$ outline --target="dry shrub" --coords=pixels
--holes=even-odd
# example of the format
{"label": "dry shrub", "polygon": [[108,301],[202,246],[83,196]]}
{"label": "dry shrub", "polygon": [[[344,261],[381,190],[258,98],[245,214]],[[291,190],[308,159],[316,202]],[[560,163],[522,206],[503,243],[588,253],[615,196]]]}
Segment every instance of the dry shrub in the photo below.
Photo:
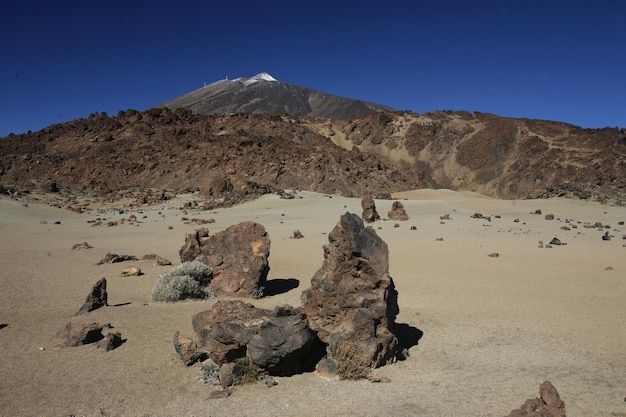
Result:
{"label": "dry shrub", "polygon": [[337,375],[343,380],[354,380],[366,377],[370,370],[369,363],[370,361],[367,354],[352,340],[347,339],[343,339],[330,347],[331,356],[336,365]]}

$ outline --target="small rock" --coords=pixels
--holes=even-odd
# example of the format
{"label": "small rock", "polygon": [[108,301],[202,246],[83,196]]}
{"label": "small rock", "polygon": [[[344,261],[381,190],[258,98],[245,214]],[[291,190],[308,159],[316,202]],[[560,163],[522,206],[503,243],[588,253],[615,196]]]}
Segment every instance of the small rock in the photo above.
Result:
{"label": "small rock", "polygon": [[536,215],[540,215],[542,214],[542,210],[540,209],[536,209],[534,213]]}
{"label": "small rock", "polygon": [[475,218],[479,219],[483,218],[483,215],[481,213],[477,212],[475,212],[471,217],[471,218]]}
{"label": "small rock", "polygon": [[229,387],[221,390],[215,391],[211,391],[213,392],[209,393],[209,398],[212,399],[226,398],[230,396],[233,393],[234,389],[233,387]]}
{"label": "small rock", "polygon": [[556,237],[554,237],[550,242],[551,246],[552,245],[558,246],[562,244],[560,240]]}
{"label": "small rock", "polygon": [[491,253],[487,256],[492,257],[499,257],[499,253],[493,252],[495,253]]}
{"label": "small rock", "polygon": [[450,220],[450,218],[449,214],[445,214],[441,216],[438,218],[441,220]]}
{"label": "small rock", "polygon": [[552,220],[554,219],[554,215],[552,214],[547,214],[546,216],[545,214],[545,219],[548,220]]}
{"label": "small rock", "polygon": [[434,240],[438,241],[443,241],[444,240],[443,237],[439,237]]}
{"label": "small rock", "polygon": [[570,227],[566,226],[561,226],[561,228],[559,229],[567,231],[571,230]]}
{"label": "small rock", "polygon": [[520,219],[519,221],[519,218],[518,218],[514,219],[515,224],[516,223],[519,223]]}
{"label": "small rock", "polygon": [[140,268],[135,266],[129,266],[131,267],[127,267],[122,270],[121,275],[124,277],[133,276],[137,276],[142,275],[142,272]]}
{"label": "small rock", "polygon": [[[417,227],[415,226],[411,226],[410,230],[417,230]],[[625,236],[624,234],[625,237],[622,238],[626,239],[626,234]]]}
{"label": "small rock", "polygon": [[96,347],[104,350],[109,351],[114,349],[120,346],[126,341],[122,339],[120,332],[110,333],[102,339],[96,342]]}
{"label": "small rock", "polygon": [[303,234],[297,229],[295,231],[294,229],[292,236],[291,235],[290,239],[299,239],[304,238]]}
{"label": "small rock", "polygon": [[612,236],[610,236],[608,231],[607,230],[603,236],[602,235],[602,240],[605,241],[610,241],[611,237]]}
{"label": "small rock", "polygon": [[86,242],[84,242],[82,243],[76,244],[72,246],[72,250],[81,250],[94,248]]}
{"label": "small rock", "polygon": [[95,310],[101,307],[108,306],[107,298],[108,298],[106,286],[106,278],[102,278],[96,283],[87,297],[86,300],[75,315],[76,316]]}

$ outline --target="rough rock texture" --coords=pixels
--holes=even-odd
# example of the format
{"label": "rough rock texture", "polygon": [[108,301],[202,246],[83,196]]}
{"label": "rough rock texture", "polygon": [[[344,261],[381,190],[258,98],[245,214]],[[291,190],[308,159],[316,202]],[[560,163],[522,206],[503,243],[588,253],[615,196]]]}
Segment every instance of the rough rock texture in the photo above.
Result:
{"label": "rough rock texture", "polygon": [[[218,296],[230,296],[251,297],[256,295],[264,285],[270,268],[268,260],[271,242],[265,229],[262,225],[252,222],[244,222],[239,224],[231,226],[225,230],[207,238],[196,238],[201,252],[193,259],[208,264],[213,273],[213,279],[208,287],[208,291]],[[181,252],[181,259],[183,258],[182,254],[191,254],[194,249],[187,250],[191,238],[188,234],[188,238]]]}
{"label": "rough rock texture", "polygon": [[373,198],[371,195],[367,195],[362,198],[361,202],[362,210],[363,208],[362,217],[363,221],[369,223],[374,222],[381,219],[376,209],[375,203]]}
{"label": "rough rock texture", "polygon": [[98,342],[104,338],[102,331],[104,327],[111,327],[107,324],[104,325],[96,323],[83,324],[70,322],[56,333],[55,336],[60,346],[67,347],[73,347]]}
{"label": "rough rock texture", "polygon": [[77,316],[97,309],[101,307],[108,306],[107,298],[108,298],[106,286],[106,278],[102,278],[96,283],[87,297],[86,300],[75,315]]}
{"label": "rough rock texture", "polygon": [[409,217],[405,210],[404,206],[403,205],[400,201],[395,201],[393,202],[391,211],[388,212],[388,216],[390,220],[405,221],[409,219]]}
{"label": "rough rock texture", "polygon": [[302,309],[298,309],[287,305],[275,307],[271,312],[269,319],[263,321],[256,332],[247,345],[247,350],[251,363],[273,375],[290,375],[301,372],[306,369],[311,369],[321,356],[314,346],[318,345],[319,340],[313,331],[308,326],[306,317]]}
{"label": "rough rock texture", "polygon": [[[433,112],[422,114],[407,112],[380,113],[356,119],[334,120],[319,117],[302,119],[276,114],[217,116],[198,116],[187,110],[152,109],[142,112],[132,110],[119,112],[115,117],[96,113],[87,118],[50,126],[30,134],[12,135],[0,141],[0,189],[25,198],[34,190],[51,190],[48,184],[55,182],[58,197],[75,206],[74,196],[89,193],[105,199],[136,199],[137,204],[158,203],[175,194],[188,193],[190,188],[224,193],[222,198],[209,197],[209,207],[238,203],[275,190],[296,189],[349,196],[376,195],[425,187],[476,191],[495,197],[510,199],[553,197],[585,198],[617,203],[626,201],[626,128],[585,129],[559,122],[507,118],[479,112]],[[232,185],[213,187],[213,180],[227,177]]]}
{"label": "rough rock texture", "polygon": [[142,272],[140,268],[135,266],[131,266],[124,268],[121,272],[121,276],[127,277],[130,276],[137,276],[142,275]]}
{"label": "rough rock texture", "polygon": [[341,216],[340,220],[329,236],[329,244],[324,246],[324,260],[322,266],[311,279],[311,288],[303,292],[301,299],[310,327],[317,332],[320,339],[329,346],[328,353],[332,359],[333,347],[345,341],[350,342],[361,350],[366,359],[366,365],[372,367],[381,366],[395,358],[398,350],[398,342],[395,334],[395,319],[398,313],[397,294],[393,281],[388,272],[388,248],[386,244],[371,227],[365,228],[362,220],[355,214],[347,213]]}
{"label": "rough rock texture", "polygon": [[291,375],[313,366],[317,357],[315,353],[317,338],[308,326],[302,310],[288,306],[280,306],[272,310],[260,309],[240,300],[225,301],[220,300],[211,309],[196,314],[192,319],[192,325],[201,343],[207,350],[212,360],[218,364],[223,364],[247,355],[252,365],[273,375]]}
{"label": "rough rock texture", "polygon": [[173,342],[175,349],[183,363],[188,366],[192,365],[194,363],[204,360],[208,357],[207,351],[203,348],[194,340],[187,337],[178,331],[176,331],[173,337]]}
{"label": "rough rock texture", "polygon": [[111,253],[107,253],[104,258],[99,261],[97,265],[105,264],[109,264],[127,261],[131,260],[135,261],[139,260],[139,258],[133,255],[120,255]]}
{"label": "rough rock texture", "polygon": [[115,349],[123,344],[125,341],[119,332],[109,333],[108,332],[107,336],[96,342],[96,347],[103,350],[108,351]]}
{"label": "rough rock texture", "polygon": [[529,399],[518,409],[512,411],[507,417],[566,417],[564,402],[560,398],[558,392],[551,382],[546,381],[540,385],[540,398]]}

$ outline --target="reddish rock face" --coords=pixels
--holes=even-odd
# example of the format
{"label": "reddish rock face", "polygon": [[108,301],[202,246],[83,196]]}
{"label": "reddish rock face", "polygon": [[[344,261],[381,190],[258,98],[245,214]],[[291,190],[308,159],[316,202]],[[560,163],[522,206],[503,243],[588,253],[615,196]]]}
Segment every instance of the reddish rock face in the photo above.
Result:
{"label": "reddish rock face", "polygon": [[394,334],[396,317],[399,312],[397,301],[397,293],[393,281],[388,272],[388,247],[372,228],[365,228],[363,222],[357,215],[347,213],[341,216],[340,220],[329,236],[329,244],[324,246],[324,263],[311,279],[311,288],[303,292],[301,299],[311,328],[316,331],[321,341],[328,344],[328,355],[332,359],[333,347],[347,340],[360,349],[362,354],[368,358],[368,365],[372,367],[381,366],[395,358],[398,348],[398,341]]}
{"label": "reddish rock face", "polygon": [[258,223],[250,222],[244,222],[232,226],[221,232],[209,237],[206,230],[196,231],[187,235],[185,243],[179,252],[182,262],[196,260],[204,263],[209,266],[213,273],[213,277],[207,289],[210,292],[218,296],[252,297],[259,294],[267,279],[267,275],[270,269],[268,261],[271,241],[264,227]]}

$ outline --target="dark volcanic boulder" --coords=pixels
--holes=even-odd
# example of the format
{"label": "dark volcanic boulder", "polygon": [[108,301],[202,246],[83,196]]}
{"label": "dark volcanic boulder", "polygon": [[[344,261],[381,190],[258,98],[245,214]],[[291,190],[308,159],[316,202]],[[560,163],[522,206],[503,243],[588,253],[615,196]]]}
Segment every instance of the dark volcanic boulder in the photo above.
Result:
{"label": "dark volcanic boulder", "polygon": [[218,364],[223,364],[248,355],[252,365],[273,375],[292,375],[312,367],[319,356],[314,353],[319,346],[317,337],[307,325],[306,318],[302,310],[288,306],[280,306],[272,310],[260,309],[240,300],[225,301],[220,300],[209,310],[198,313],[192,319],[192,325],[201,342],[207,350],[212,360]]}
{"label": "dark volcanic boulder", "polygon": [[333,360],[333,353],[339,345],[353,347],[360,351],[358,356],[365,357],[363,363],[369,367],[381,366],[395,358],[398,350],[398,342],[395,334],[395,319],[398,313],[397,294],[393,281],[388,272],[388,246],[371,227],[365,228],[362,220],[355,214],[347,213],[341,216],[340,220],[329,236],[329,244],[324,246],[324,260],[322,266],[311,279],[311,288],[303,292],[301,299],[311,328],[317,332],[320,340],[328,345],[328,355]]}
{"label": "dark volcanic boulder", "polygon": [[403,221],[405,221],[409,219],[409,217],[405,210],[404,206],[403,205],[400,201],[394,201],[391,211],[388,212],[388,216],[390,220]]}
{"label": "dark volcanic boulder", "polygon": [[268,260],[270,247],[270,240],[264,226],[254,222],[244,222],[233,226],[208,238],[199,238],[200,254],[194,259],[208,265],[213,273],[213,278],[208,288],[209,292],[219,296],[237,296],[250,297],[259,293],[260,288],[265,284],[269,270],[269,264]]}
{"label": "dark volcanic boulder", "polygon": [[376,210],[375,202],[371,195],[367,195],[362,198],[361,202],[362,210],[363,208],[362,217],[363,221],[369,223],[374,222],[381,219]]}
{"label": "dark volcanic boulder", "polygon": [[208,357],[206,350],[199,346],[197,342],[176,331],[173,338],[173,342],[175,349],[183,363],[188,366],[205,359]]}
{"label": "dark volcanic boulder", "polygon": [[529,399],[518,409],[512,411],[507,417],[566,417],[564,402],[560,398],[558,392],[551,382],[546,381],[540,385],[540,398]]}
{"label": "dark volcanic boulder", "polygon": [[263,321],[247,346],[247,350],[251,363],[273,375],[292,375],[312,368],[321,357],[319,350],[313,347],[320,347],[319,340],[315,334],[308,326],[306,317],[302,309],[294,308],[287,305],[274,307],[267,319]]}
{"label": "dark volcanic boulder", "polygon": [[87,297],[86,300],[75,315],[76,316],[92,311],[104,306],[108,306],[107,298],[108,298],[106,286],[106,279],[102,278],[96,283]]}

